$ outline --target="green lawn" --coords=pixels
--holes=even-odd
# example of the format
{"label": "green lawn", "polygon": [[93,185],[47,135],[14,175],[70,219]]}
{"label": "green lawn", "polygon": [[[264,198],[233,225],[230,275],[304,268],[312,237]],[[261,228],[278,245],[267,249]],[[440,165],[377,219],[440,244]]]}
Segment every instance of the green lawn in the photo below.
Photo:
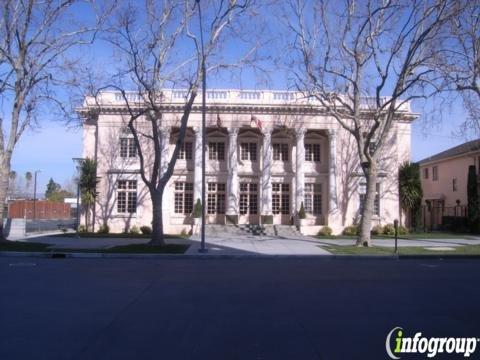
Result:
{"label": "green lawn", "polygon": [[[418,233],[412,233],[405,235],[398,235],[398,239],[463,239],[466,237],[476,236],[480,236],[480,235],[474,235],[466,233],[464,234],[460,233],[440,232],[420,232]],[[315,236],[319,239],[356,239],[358,236],[344,235],[320,236]],[[394,239],[394,235],[371,235],[372,239]]]}
{"label": "green lawn", "polygon": [[16,241],[0,241],[0,251],[18,251],[22,252],[23,251],[45,251],[46,249],[49,245],[48,244],[38,243],[24,242]]}
{"label": "green lawn", "polygon": [[183,254],[188,249],[189,245],[185,244],[168,244],[164,246],[150,246],[146,244],[134,244],[122,246],[118,246],[108,249],[48,249],[49,244],[36,243],[12,241],[0,242],[0,251],[38,252],[46,252],[65,253],[74,252],[97,253],[153,253],[176,254]]}
{"label": "green lawn", "polygon": [[[453,248],[456,250],[447,251],[443,250],[439,251],[435,250],[430,250],[423,247],[398,247],[398,255],[472,255],[480,255],[480,245],[466,245]],[[320,247],[334,254],[343,255],[390,255],[394,254],[394,248],[379,246],[365,247],[348,246],[332,245],[322,245]]]}
{"label": "green lawn", "polygon": [[[104,234],[87,232],[83,232],[79,233],[79,237],[90,238],[150,238],[152,234],[141,234],[119,233],[112,233]],[[75,237],[78,235],[75,233],[69,233],[67,234],[62,234],[50,235],[57,237]],[[169,234],[164,234],[164,238],[184,238],[189,236]]]}

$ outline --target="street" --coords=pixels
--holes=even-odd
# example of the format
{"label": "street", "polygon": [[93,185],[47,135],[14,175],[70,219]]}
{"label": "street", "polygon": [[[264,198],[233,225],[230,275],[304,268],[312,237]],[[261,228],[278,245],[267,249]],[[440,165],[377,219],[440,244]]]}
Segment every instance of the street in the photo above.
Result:
{"label": "street", "polygon": [[[421,331],[425,337],[480,337],[480,262],[476,260],[419,260],[332,259],[322,258],[300,259],[155,259],[54,259],[2,257],[0,261],[0,359],[83,359],[333,359],[386,359],[385,341],[388,333],[397,326],[402,327],[406,337]],[[480,348],[470,358],[480,358]],[[405,353],[401,359],[416,358]]]}

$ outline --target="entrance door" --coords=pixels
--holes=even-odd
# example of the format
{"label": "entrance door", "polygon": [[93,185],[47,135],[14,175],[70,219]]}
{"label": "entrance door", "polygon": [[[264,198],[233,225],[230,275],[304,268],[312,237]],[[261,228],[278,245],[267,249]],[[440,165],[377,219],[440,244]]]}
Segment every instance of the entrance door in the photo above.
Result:
{"label": "entrance door", "polygon": [[272,183],[272,209],[274,220],[274,224],[282,224],[287,225],[291,224],[290,205],[290,183]]}
{"label": "entrance door", "polygon": [[207,187],[208,192],[207,195],[207,223],[212,224],[225,224],[225,196],[226,184],[224,183],[208,182]]}
{"label": "entrance door", "polygon": [[242,224],[259,224],[258,207],[258,187],[257,183],[240,183],[240,187],[239,210],[240,214],[239,223]]}

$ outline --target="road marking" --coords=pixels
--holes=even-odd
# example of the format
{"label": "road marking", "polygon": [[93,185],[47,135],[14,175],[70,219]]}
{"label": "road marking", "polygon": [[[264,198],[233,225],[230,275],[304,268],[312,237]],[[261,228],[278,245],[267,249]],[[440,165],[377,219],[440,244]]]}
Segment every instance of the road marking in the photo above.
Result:
{"label": "road marking", "polygon": [[418,265],[430,268],[435,268],[439,267],[439,265],[425,264],[420,264]]}
{"label": "road marking", "polygon": [[38,265],[35,263],[20,262],[18,263],[10,263],[9,266],[20,266],[24,267],[31,266],[29,267],[34,266]]}

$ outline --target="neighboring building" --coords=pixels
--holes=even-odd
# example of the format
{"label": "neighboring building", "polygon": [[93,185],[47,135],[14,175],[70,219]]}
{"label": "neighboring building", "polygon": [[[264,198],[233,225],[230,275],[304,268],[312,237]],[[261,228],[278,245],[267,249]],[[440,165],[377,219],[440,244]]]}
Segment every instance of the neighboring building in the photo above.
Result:
{"label": "neighboring building", "polygon": [[[323,108],[316,102],[303,98],[296,92],[218,90],[207,91],[206,195],[208,224],[295,224],[302,201],[307,214],[307,226],[302,229],[303,233],[314,234],[324,225],[329,225],[337,234],[346,226],[358,221],[365,181],[358,163],[357,148],[352,138],[332,117],[326,116]],[[120,93],[104,92],[97,99],[87,98],[82,108],[78,110],[84,118],[84,157],[96,158],[98,164],[99,192],[94,216],[96,228],[103,223],[108,223],[112,232],[133,226],[150,225],[152,212],[148,192],[139,175],[139,162],[132,136],[125,125],[128,118],[127,109]],[[164,224],[166,233],[177,233],[191,230],[193,203],[201,197],[201,93],[195,103],[189,121],[185,142],[176,165],[175,171],[167,186],[164,196]],[[394,127],[385,143],[380,162],[380,174],[377,187],[374,223],[392,223],[399,215],[398,186],[398,165],[410,159],[410,123],[418,116],[411,112],[409,103],[405,103],[399,112]],[[165,91],[163,121],[161,132],[164,165],[168,162],[174,148],[183,109],[185,91]],[[369,107],[365,101],[365,112],[367,117]],[[138,99],[138,95],[131,93],[132,99]]]}
{"label": "neighboring building", "polygon": [[434,228],[441,224],[443,216],[464,216],[467,203],[467,191],[468,171],[469,165],[475,165],[477,174],[480,174],[480,139],[465,143],[424,159],[419,162],[423,192],[423,203],[426,207],[425,220],[427,228]]}

